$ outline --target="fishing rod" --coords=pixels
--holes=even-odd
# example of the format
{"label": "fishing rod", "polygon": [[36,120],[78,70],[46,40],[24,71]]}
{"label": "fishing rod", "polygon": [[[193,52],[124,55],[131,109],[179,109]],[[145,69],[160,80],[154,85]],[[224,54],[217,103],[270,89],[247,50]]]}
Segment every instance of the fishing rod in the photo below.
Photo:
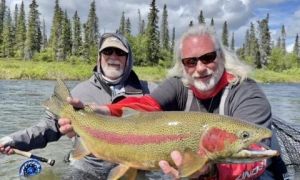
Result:
{"label": "fishing rod", "polygon": [[55,160],[49,159],[43,157],[37,156],[29,152],[23,151],[17,149],[13,149],[13,150],[15,153],[16,154],[30,158],[38,160],[38,161],[46,163],[50,165],[51,166],[53,166],[55,164]]}

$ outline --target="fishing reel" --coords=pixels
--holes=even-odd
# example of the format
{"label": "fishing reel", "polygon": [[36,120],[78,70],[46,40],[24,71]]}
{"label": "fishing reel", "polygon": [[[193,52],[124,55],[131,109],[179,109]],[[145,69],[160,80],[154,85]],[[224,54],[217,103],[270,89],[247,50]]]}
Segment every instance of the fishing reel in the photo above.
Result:
{"label": "fishing reel", "polygon": [[21,166],[19,170],[19,174],[20,178],[22,176],[26,177],[30,176],[34,176],[40,173],[42,169],[42,167],[39,161],[38,161],[34,159],[30,159],[26,161],[21,165]]}

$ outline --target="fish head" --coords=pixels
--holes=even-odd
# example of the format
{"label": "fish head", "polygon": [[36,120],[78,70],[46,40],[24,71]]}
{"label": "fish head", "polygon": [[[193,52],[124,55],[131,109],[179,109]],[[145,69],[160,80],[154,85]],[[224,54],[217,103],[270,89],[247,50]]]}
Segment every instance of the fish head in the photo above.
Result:
{"label": "fish head", "polygon": [[[205,133],[203,133],[200,139],[198,154],[201,156],[206,156],[212,160],[216,160],[220,161],[222,159],[226,160],[227,158],[228,162],[231,157],[236,159],[247,158],[251,158],[250,155],[246,155],[240,152],[248,148],[250,145],[259,143],[264,139],[270,138],[272,135],[272,131],[266,128],[253,124],[238,120],[230,120],[228,121],[223,121],[214,125],[207,127]],[[239,157],[243,155],[245,157]]]}

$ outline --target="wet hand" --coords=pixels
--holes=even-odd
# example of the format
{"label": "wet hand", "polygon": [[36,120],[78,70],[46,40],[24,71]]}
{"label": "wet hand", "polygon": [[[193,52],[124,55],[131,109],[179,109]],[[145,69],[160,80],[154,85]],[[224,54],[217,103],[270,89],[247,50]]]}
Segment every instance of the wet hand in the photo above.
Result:
{"label": "wet hand", "polygon": [[4,147],[6,146],[4,144],[0,144],[0,153],[9,155],[14,154],[14,150],[9,146]]}
{"label": "wet hand", "polygon": [[72,125],[71,124],[71,120],[67,118],[60,118],[58,121],[59,126],[60,124],[59,130],[61,134],[67,135],[67,137],[71,138],[75,136],[76,134],[73,129]]}
{"label": "wet hand", "polygon": [[[179,172],[178,170],[171,166],[170,166],[168,162],[164,160],[161,160],[159,163],[160,168],[161,168],[164,173],[170,176],[174,179],[180,179]],[[179,151],[174,151],[171,153],[171,157],[177,167],[177,168],[181,166],[183,162],[182,156]],[[201,175],[207,174],[210,170],[211,165],[205,165],[202,169],[193,174],[190,178],[197,178]]]}

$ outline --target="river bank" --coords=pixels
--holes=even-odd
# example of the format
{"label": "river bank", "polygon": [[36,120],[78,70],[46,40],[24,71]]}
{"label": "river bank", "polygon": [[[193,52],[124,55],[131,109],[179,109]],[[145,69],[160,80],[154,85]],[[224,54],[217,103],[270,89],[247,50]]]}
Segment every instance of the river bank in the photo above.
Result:
{"label": "river bank", "polygon": [[[8,59],[0,59],[0,79],[17,79],[44,80],[54,80],[58,78],[69,80],[81,80],[89,78],[92,74],[92,70],[94,65],[82,63],[60,62],[43,62],[23,61]],[[259,82],[266,83],[300,83],[300,68],[295,68],[280,72],[278,72],[267,70],[256,70],[251,74],[251,78],[252,78]],[[165,78],[165,75],[167,71],[164,67],[135,67],[134,70],[140,77],[142,79],[150,81],[160,81]]]}

